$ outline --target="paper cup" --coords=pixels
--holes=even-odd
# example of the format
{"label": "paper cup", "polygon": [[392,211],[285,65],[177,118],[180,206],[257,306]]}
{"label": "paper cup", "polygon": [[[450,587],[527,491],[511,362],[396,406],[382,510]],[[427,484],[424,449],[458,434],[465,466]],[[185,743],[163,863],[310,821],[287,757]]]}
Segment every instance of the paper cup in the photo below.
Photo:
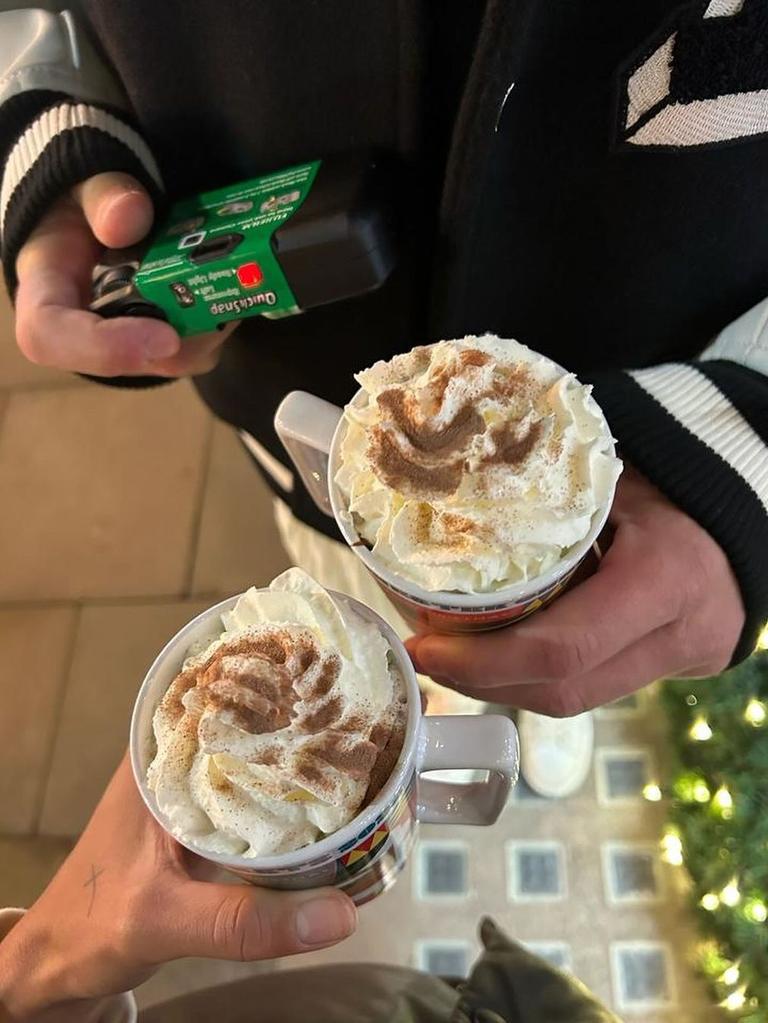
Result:
{"label": "paper cup", "polygon": [[[282,889],[302,889],[331,885],[343,890],[360,906],[390,888],[408,859],[419,823],[493,825],[505,805],[510,786],[517,780],[519,758],[517,732],[511,720],[501,715],[424,717],[415,673],[406,650],[391,628],[368,607],[346,596],[332,592],[334,599],[345,603],[381,630],[391,647],[407,691],[408,719],[402,752],[390,778],[375,800],[342,829],[295,852],[259,858],[211,853],[196,846],[194,840],[173,832],[147,784],[147,771],[156,751],[152,725],[154,712],[194,644],[212,640],[222,632],[221,614],[232,609],[239,596],[233,596],[203,612],[181,629],[161,651],[147,673],[137,697],[130,728],[130,755],[135,780],[144,801],[159,824],[187,849],[259,886]],[[487,773],[484,780],[462,784],[441,782],[422,777],[425,772],[451,769],[476,769]]]}

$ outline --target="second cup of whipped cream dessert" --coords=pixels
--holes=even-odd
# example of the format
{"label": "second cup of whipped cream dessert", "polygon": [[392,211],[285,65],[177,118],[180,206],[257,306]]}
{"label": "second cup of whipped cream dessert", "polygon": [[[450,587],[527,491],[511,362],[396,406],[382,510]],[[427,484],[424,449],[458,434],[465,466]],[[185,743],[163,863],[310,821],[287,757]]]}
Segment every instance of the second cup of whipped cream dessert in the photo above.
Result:
{"label": "second cup of whipped cream dessert", "polygon": [[344,537],[412,627],[455,633],[506,626],[545,605],[563,589],[594,544],[608,517],[621,467],[607,423],[589,388],[549,359],[514,341],[486,335],[421,346],[356,374],[360,389],[344,410],[303,392],[292,392],[283,400],[275,419],[276,430],[317,504],[335,518]]}
{"label": "second cup of whipped cream dessert", "polygon": [[[264,589],[253,589],[210,608],[181,629],[156,658],[141,687],[132,718],[130,745],[134,775],[147,806],[162,826],[187,848],[259,885],[278,888],[341,887],[360,905],[389,888],[407,860],[418,821],[448,824],[491,824],[497,819],[517,774],[518,750],[515,726],[505,716],[423,717],[415,673],[403,645],[382,618],[352,598],[327,591],[299,569],[289,569]],[[485,782],[451,785],[422,777],[424,771],[467,768],[488,771]]]}

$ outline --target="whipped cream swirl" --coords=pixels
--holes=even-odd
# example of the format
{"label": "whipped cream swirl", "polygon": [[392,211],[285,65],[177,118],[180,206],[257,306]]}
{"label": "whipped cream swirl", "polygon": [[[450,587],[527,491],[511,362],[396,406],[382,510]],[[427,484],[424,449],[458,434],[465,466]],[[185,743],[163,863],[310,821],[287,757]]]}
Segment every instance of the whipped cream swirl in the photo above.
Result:
{"label": "whipped cream swirl", "polygon": [[621,469],[605,418],[587,387],[546,358],[515,341],[487,335],[421,346],[357,374],[361,391],[345,411],[347,429],[341,447],[336,481],[359,535],[388,568],[427,591],[491,592],[545,573],[589,533],[594,515],[607,507]]}
{"label": "whipped cream swirl", "polygon": [[354,817],[366,799],[371,800],[392,771],[402,745],[406,717],[404,687],[388,642],[376,626],[336,600],[300,569],[290,569],[273,581],[268,590],[249,589],[223,618],[224,630],[204,650],[189,656],[155,712],[153,723],[157,752],[148,772],[148,783],[174,834],[206,851],[257,857],[296,850],[343,826]]}

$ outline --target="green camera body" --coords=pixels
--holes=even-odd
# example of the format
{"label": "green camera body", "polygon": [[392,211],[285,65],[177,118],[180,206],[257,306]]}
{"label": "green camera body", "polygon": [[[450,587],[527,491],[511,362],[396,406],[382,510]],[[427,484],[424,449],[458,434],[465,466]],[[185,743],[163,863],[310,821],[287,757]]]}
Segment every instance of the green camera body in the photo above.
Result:
{"label": "green camera body", "polygon": [[167,320],[182,337],[213,331],[226,322],[256,315],[278,318],[365,293],[379,287],[388,277],[396,261],[391,207],[387,195],[391,181],[379,158],[356,155],[312,161],[176,202],[156,230],[141,257],[115,251],[94,270],[92,310],[104,316],[147,316]]}

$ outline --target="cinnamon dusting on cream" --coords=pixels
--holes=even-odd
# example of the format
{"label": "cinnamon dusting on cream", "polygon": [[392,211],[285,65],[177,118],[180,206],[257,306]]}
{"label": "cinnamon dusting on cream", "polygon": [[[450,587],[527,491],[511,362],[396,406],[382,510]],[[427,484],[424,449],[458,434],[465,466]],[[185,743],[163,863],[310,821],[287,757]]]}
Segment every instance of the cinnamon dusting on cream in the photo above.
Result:
{"label": "cinnamon dusting on cream", "polygon": [[175,834],[205,849],[257,856],[298,848],[346,824],[361,807],[380,757],[402,747],[405,731],[394,723],[404,721],[405,687],[386,638],[377,627],[296,568],[288,570],[264,591],[248,590],[223,617],[223,632],[185,662],[155,711],[152,725],[158,749],[147,775],[161,812],[169,816]]}
{"label": "cinnamon dusting on cream", "polygon": [[453,455],[463,450],[469,440],[484,429],[483,418],[468,404],[461,408],[449,422],[443,425],[432,425],[419,414],[412,396],[408,395],[400,389],[395,388],[382,392],[376,400],[381,410],[389,415],[394,423],[408,440],[416,451],[430,454]]}
{"label": "cinnamon dusting on cream", "polygon": [[506,424],[493,431],[491,435],[495,446],[495,453],[486,459],[486,464],[501,464],[511,467],[520,466],[540,440],[544,425],[543,421],[539,420],[531,424],[523,434],[519,435],[512,424]]}
{"label": "cinnamon dusting on cream", "polygon": [[[532,383],[528,369],[522,365],[497,366],[490,383],[459,408],[448,421],[435,421],[441,412],[450,382],[467,371],[488,366],[491,360],[488,354],[472,347],[459,352],[451,365],[442,368],[429,380],[428,389],[433,415],[425,415],[415,394],[404,385],[386,388],[375,397],[382,421],[371,430],[369,456],[373,470],[387,485],[406,494],[422,498],[456,493],[467,470],[467,455],[473,439],[487,432],[487,425],[477,406],[485,399],[510,400],[514,398],[529,399]],[[521,463],[537,442],[541,434],[540,423],[534,423],[523,440],[514,433],[514,423],[505,423],[503,427],[490,431],[495,453],[480,456],[473,472],[482,471],[483,467],[502,463],[511,467]]]}
{"label": "cinnamon dusting on cream", "polygon": [[463,459],[453,461],[446,463],[424,464],[402,453],[392,435],[380,428],[376,428],[372,433],[369,454],[375,471],[388,485],[396,489],[423,495],[436,494],[451,494],[459,487],[463,473]]}
{"label": "cinnamon dusting on cream", "polygon": [[430,592],[486,593],[548,573],[589,531],[592,520],[611,496],[620,468],[609,429],[587,386],[549,360],[513,340],[487,335],[443,341],[377,363],[355,375],[362,389],[345,411],[346,424],[335,481],[357,534],[387,569]]}

